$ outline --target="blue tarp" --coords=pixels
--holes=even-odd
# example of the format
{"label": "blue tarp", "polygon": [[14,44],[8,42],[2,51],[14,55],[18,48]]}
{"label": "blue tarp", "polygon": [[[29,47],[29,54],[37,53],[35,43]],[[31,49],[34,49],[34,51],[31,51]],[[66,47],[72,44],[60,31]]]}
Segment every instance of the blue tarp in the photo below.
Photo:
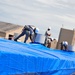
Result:
{"label": "blue tarp", "polygon": [[75,52],[70,52],[58,50],[46,48],[46,47],[40,44],[29,44],[18,42],[13,41],[4,39],[0,39],[0,75],[12,75],[21,74],[23,75],[29,73],[35,73],[35,75],[69,75],[74,74],[75,70]]}

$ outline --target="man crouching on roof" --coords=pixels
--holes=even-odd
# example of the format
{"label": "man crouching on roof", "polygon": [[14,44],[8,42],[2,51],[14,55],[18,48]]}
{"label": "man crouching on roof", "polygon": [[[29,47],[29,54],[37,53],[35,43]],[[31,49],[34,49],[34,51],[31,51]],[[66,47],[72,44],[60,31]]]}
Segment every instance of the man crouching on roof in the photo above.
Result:
{"label": "man crouching on roof", "polygon": [[68,46],[68,42],[66,41],[64,41],[60,43],[61,45],[61,50],[67,50]]}
{"label": "man crouching on roof", "polygon": [[26,42],[28,39],[29,36],[31,41],[31,42],[35,42],[34,41],[35,32],[34,32],[37,28],[30,25],[25,25],[23,29],[22,30],[21,34],[16,38],[15,37],[14,41],[18,41],[16,40],[25,35],[26,35],[24,42],[25,44]]}

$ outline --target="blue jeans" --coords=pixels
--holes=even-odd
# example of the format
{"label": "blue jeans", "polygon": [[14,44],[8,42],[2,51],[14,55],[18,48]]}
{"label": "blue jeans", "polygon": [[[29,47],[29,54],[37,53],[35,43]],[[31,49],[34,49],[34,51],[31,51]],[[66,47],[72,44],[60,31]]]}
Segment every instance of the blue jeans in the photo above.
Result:
{"label": "blue jeans", "polygon": [[26,43],[26,40],[27,42],[29,35],[30,37],[30,31],[26,30],[24,30],[18,37],[14,39],[14,41],[18,41],[16,40],[25,35],[26,35],[25,38],[24,43]]}

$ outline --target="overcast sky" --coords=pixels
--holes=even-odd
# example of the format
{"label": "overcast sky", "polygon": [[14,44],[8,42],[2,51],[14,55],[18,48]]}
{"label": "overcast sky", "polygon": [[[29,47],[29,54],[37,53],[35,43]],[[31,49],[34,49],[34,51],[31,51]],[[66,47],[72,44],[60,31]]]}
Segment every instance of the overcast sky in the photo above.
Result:
{"label": "overcast sky", "polygon": [[34,25],[40,29],[40,33],[44,33],[49,26],[52,28],[51,31],[53,39],[54,38],[58,38],[60,29],[62,26],[62,24],[64,28],[70,29],[74,29],[75,27],[75,0],[0,0],[0,21],[8,22],[21,25],[26,25],[26,24],[30,25],[28,24]]}

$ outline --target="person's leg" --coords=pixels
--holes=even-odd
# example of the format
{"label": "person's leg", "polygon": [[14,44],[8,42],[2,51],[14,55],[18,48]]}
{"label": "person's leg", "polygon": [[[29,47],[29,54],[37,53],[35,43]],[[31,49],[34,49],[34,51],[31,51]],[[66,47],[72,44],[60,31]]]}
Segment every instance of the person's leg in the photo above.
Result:
{"label": "person's leg", "polygon": [[68,45],[64,46],[65,50],[67,50],[67,46]]}
{"label": "person's leg", "polygon": [[30,34],[30,31],[26,31],[26,33],[24,34],[26,34],[24,42],[25,44],[26,42],[27,41]]}
{"label": "person's leg", "polygon": [[19,36],[14,39],[14,41],[18,41],[16,40],[18,39],[25,34],[24,33],[23,31]]}
{"label": "person's leg", "polygon": [[30,34],[30,38],[31,42],[34,42],[34,37],[35,35],[34,34]]}
{"label": "person's leg", "polygon": [[47,44],[48,43],[47,47],[50,48],[51,46],[51,39],[46,39],[48,40]]}
{"label": "person's leg", "polygon": [[47,46],[47,37],[45,37],[44,47],[45,46]]}
{"label": "person's leg", "polygon": [[61,45],[61,50],[64,50],[64,45]]}

